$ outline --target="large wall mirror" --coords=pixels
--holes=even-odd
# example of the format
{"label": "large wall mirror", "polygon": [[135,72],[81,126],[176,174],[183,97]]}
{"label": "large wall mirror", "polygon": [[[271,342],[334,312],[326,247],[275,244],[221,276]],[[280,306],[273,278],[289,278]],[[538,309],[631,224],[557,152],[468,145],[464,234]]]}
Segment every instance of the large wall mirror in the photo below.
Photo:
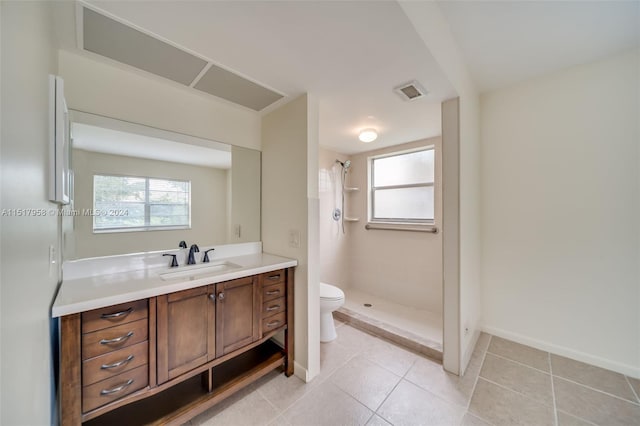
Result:
{"label": "large wall mirror", "polygon": [[64,260],[175,249],[181,240],[203,246],[260,241],[260,197],[261,153],[255,150],[243,148],[78,111],[70,111],[72,141],[71,166],[73,173],[73,200],[69,208],[72,213],[63,219]]}

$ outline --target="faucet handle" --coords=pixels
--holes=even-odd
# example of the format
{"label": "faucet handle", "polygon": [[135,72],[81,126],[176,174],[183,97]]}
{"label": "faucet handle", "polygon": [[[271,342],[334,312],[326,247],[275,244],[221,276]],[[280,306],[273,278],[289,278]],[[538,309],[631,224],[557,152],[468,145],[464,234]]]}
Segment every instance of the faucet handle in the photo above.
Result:
{"label": "faucet handle", "polygon": [[170,254],[166,253],[162,255],[165,256],[172,256],[171,264],[170,267],[178,267],[179,265],[177,259],[177,255],[175,254]]}
{"label": "faucet handle", "polygon": [[203,263],[208,263],[210,260],[208,254],[210,252],[215,250],[215,248],[210,248],[212,249],[209,249],[204,252]]}
{"label": "faucet handle", "polygon": [[182,248],[186,249],[187,247],[187,245],[185,241],[183,240],[179,242],[179,247]]}

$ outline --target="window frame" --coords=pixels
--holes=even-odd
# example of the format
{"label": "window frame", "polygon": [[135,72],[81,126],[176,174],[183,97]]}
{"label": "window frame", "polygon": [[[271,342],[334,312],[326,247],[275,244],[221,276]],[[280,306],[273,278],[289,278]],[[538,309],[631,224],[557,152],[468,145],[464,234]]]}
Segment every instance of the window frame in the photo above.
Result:
{"label": "window frame", "polygon": [[[368,157],[368,206],[368,223],[372,225],[381,224],[397,225],[399,230],[403,226],[419,227],[423,226],[425,227],[435,225],[436,207],[436,191],[437,163],[436,165],[437,154],[435,145],[428,145],[415,148],[387,153]],[[422,151],[433,151],[434,161],[434,179],[430,182],[398,185],[392,185],[377,187],[374,186],[375,171],[375,160],[420,152]],[[375,192],[381,190],[412,188],[420,188],[422,187],[433,187],[433,195],[434,215],[433,219],[388,218],[375,217]]]}
{"label": "window frame", "polygon": [[[118,174],[94,173],[92,181],[92,211],[94,212],[92,220],[92,232],[95,234],[113,233],[134,232],[161,231],[192,229],[192,184],[191,180],[178,179],[162,177]],[[145,193],[144,208],[145,214],[144,218],[145,222],[144,226],[127,227],[95,228],[95,222],[97,215],[94,213],[98,210],[96,206],[95,180],[96,176],[108,177],[145,179]],[[149,180],[160,180],[184,183],[188,183],[188,224],[184,225],[150,225],[151,214],[150,213],[150,207],[153,203],[149,203]]]}

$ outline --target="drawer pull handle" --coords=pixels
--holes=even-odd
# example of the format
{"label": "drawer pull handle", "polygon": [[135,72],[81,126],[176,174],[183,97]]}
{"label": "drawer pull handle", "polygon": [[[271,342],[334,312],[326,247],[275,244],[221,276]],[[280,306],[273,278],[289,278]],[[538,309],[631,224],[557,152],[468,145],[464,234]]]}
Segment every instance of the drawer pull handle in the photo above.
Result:
{"label": "drawer pull handle", "polygon": [[267,277],[268,280],[270,280],[274,281],[279,279],[280,278],[280,274],[275,274],[277,275],[272,275]]}
{"label": "drawer pull handle", "polygon": [[268,291],[267,290],[266,295],[276,295],[280,293],[280,290],[270,290],[272,291]]}
{"label": "drawer pull handle", "polygon": [[267,327],[270,328],[274,327],[280,324],[280,321],[278,320],[274,321],[272,321],[268,323],[267,322]]}
{"label": "drawer pull handle", "polygon": [[128,363],[132,360],[134,359],[134,355],[129,355],[127,358],[115,363],[111,364],[103,364],[100,369],[109,369],[116,368]]}
{"label": "drawer pull handle", "polygon": [[134,334],[132,330],[126,334],[126,335],[111,339],[102,339],[100,342],[101,345],[113,344],[122,342],[130,338]]}
{"label": "drawer pull handle", "polygon": [[108,314],[102,314],[101,317],[103,319],[109,319],[118,318],[123,316],[127,316],[129,314],[133,311],[133,307],[131,307],[127,309],[126,310],[114,313]]}
{"label": "drawer pull handle", "polygon": [[125,389],[134,383],[134,379],[129,379],[128,381],[119,386],[115,387],[111,389],[105,389],[101,390],[100,395],[104,396],[106,395],[110,395],[121,391]]}
{"label": "drawer pull handle", "polygon": [[280,309],[281,306],[279,305],[273,305],[269,307],[267,307],[266,311],[272,311]]}

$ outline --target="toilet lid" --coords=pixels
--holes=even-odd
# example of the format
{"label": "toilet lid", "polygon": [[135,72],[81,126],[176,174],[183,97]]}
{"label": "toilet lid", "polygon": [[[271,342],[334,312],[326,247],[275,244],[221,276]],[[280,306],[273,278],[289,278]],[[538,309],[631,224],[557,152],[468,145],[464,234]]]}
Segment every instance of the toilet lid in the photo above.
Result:
{"label": "toilet lid", "polygon": [[320,298],[324,299],[328,299],[335,300],[344,299],[344,292],[336,286],[320,282]]}

